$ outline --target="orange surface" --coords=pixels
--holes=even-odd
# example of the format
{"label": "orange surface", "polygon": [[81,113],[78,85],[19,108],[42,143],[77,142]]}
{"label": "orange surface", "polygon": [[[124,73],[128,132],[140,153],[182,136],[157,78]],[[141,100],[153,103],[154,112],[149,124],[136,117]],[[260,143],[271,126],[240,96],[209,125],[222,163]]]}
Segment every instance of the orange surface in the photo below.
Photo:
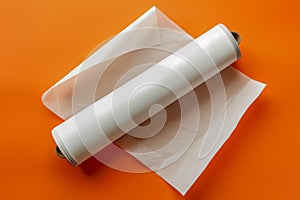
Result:
{"label": "orange surface", "polygon": [[[288,1],[254,0],[246,2],[228,0],[216,1],[164,0],[158,1],[136,0],[109,1],[87,0],[81,2],[65,0],[31,0],[23,1],[11,0],[0,2],[0,57],[1,63],[0,84],[1,132],[0,199],[149,199],[296,199],[300,199],[299,183],[300,177],[300,132],[298,127],[300,118],[299,67],[300,28],[299,1]],[[90,160],[81,167],[73,168],[66,162],[57,158],[54,151],[55,144],[50,134],[51,129],[62,121],[43,106],[40,99],[43,92],[84,59],[87,55],[98,43],[121,30],[153,5],[155,5],[193,36],[197,36],[217,23],[222,22],[240,33],[243,39],[241,44],[242,58],[235,66],[251,77],[268,84],[261,96],[248,110],[230,139],[219,152],[189,192],[183,197],[155,174],[129,174],[117,171],[98,163],[94,160]]]}

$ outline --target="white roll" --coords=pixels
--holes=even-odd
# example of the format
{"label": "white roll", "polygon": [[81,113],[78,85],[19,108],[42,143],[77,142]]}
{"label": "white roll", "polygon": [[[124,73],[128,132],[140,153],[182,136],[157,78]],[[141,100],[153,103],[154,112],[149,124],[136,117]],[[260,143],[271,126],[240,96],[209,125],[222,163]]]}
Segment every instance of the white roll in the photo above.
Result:
{"label": "white roll", "polygon": [[167,106],[181,97],[237,60],[240,56],[240,51],[237,42],[229,30],[224,25],[219,24],[193,41],[140,74],[73,116],[52,130],[52,134],[60,152],[72,165],[77,166],[112,142],[119,138],[125,133],[130,131],[136,126],[161,110],[159,108],[149,114],[149,110],[152,105],[159,104],[162,108]]}

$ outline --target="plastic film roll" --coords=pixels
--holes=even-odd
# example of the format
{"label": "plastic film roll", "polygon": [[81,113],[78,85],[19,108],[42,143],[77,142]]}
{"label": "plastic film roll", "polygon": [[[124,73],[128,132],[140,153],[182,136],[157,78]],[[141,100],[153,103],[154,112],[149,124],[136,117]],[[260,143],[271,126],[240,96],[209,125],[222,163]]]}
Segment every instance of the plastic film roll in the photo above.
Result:
{"label": "plastic film roll", "polygon": [[[114,90],[97,101],[68,119],[64,122],[52,130],[53,137],[58,147],[57,151],[60,156],[66,158],[72,165],[77,166],[112,142],[118,139],[138,125],[192,90],[237,60],[240,56],[240,52],[237,41],[239,41],[237,34],[232,34],[224,25],[219,24],[193,41],[151,67]],[[160,109],[156,109],[149,114],[149,109],[156,104],[160,105]]]}

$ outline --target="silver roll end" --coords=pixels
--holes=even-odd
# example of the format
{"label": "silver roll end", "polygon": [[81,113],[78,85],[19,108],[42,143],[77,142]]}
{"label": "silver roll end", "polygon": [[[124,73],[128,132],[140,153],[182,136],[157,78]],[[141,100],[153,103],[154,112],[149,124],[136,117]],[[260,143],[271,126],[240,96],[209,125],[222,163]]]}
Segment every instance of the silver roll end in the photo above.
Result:
{"label": "silver roll end", "polygon": [[221,24],[219,24],[219,27],[221,27],[230,40],[234,47],[236,51],[237,58],[238,60],[241,56],[241,53],[239,47],[240,46],[238,46],[241,41],[241,37],[240,36],[237,32],[233,32],[229,31],[225,25]]}
{"label": "silver roll end", "polygon": [[59,158],[63,158],[67,160],[69,164],[70,163],[73,166],[78,166],[78,164],[72,157],[68,152],[67,150],[60,139],[61,138],[57,136],[56,131],[53,130],[53,137],[57,145],[56,148],[56,154]]}
{"label": "silver roll end", "polygon": [[233,36],[237,43],[238,44],[240,44],[241,40],[241,37],[239,33],[235,32],[231,32],[232,36]]}
{"label": "silver roll end", "polygon": [[65,157],[62,153],[58,146],[56,146],[56,155],[60,158],[65,158]]}

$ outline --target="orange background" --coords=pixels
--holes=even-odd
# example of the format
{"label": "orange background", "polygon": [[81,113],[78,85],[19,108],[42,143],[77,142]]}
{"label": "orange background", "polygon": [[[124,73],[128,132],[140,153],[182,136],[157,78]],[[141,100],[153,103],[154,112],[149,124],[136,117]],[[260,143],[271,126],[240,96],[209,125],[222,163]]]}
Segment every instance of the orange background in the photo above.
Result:
{"label": "orange background", "polygon": [[[0,84],[1,132],[0,199],[140,199],[300,199],[300,133],[299,129],[300,111],[299,77],[300,17],[299,13],[300,7],[296,0],[272,1],[253,0],[247,2],[228,0],[217,1],[205,0],[201,1],[175,0],[148,1],[144,0],[129,1],[121,0],[102,1],[96,0],[75,1],[46,0],[12,0],[0,2],[0,57],[1,63]],[[234,65],[250,77],[268,84],[260,97],[245,114],[232,136],[219,152],[189,192],[183,197],[154,173],[140,174],[128,174],[111,169],[91,159],[81,167],[73,168],[67,162],[57,158],[54,150],[55,144],[49,131],[62,121],[43,106],[40,99],[43,92],[83,60],[90,51],[103,40],[120,31],[152,6],[155,5],[193,36],[197,36],[221,21],[242,35],[242,59]]]}

